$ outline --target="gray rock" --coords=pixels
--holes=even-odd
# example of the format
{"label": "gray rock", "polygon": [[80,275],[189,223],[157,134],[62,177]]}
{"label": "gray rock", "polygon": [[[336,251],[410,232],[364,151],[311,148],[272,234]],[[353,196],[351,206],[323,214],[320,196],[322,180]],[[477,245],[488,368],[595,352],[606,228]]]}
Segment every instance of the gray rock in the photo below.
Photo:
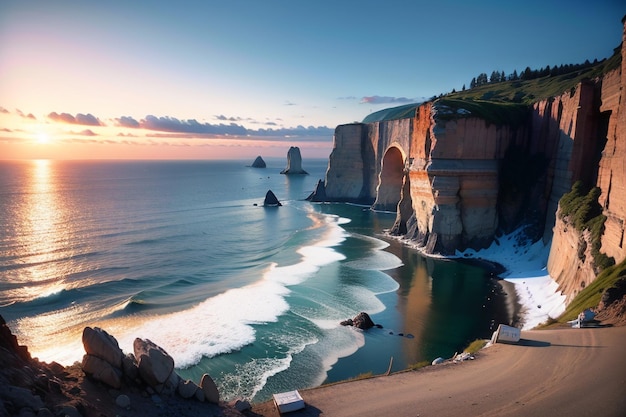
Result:
{"label": "gray rock", "polygon": [[33,410],[37,410],[44,407],[44,403],[38,395],[33,395],[29,389],[10,385],[0,387],[0,399],[11,402],[16,409],[28,408]]}
{"label": "gray rock", "polygon": [[204,392],[201,387],[198,387],[195,393],[195,397],[199,402],[203,402],[205,401],[205,397]]}
{"label": "gray rock", "polygon": [[196,393],[199,387],[191,380],[186,380],[180,379],[177,391],[179,395],[183,398],[187,399],[193,397]]}
{"label": "gray rock", "polygon": [[300,175],[300,174],[309,175],[306,171],[302,169],[302,160],[300,150],[298,147],[290,147],[290,148],[287,154],[287,167],[280,173],[283,174],[291,175],[295,174]]}
{"label": "gray rock", "polygon": [[100,381],[113,388],[118,389],[121,387],[122,375],[122,371],[114,367],[106,361],[96,356],[86,354],[83,356],[82,369],[84,373],[95,380]]}
{"label": "gray rock", "polygon": [[105,331],[97,327],[93,328],[89,327],[84,327],[82,338],[83,345],[87,354],[97,357],[107,362],[118,369],[122,369],[122,360],[123,354],[116,339]]}
{"label": "gray rock", "polygon": [[135,358],[132,353],[127,353],[122,359],[122,367],[123,373],[129,380],[134,381],[138,378],[139,374],[137,363]]}
{"label": "gray rock", "polygon": [[127,395],[123,394],[122,394],[118,396],[117,397],[115,401],[115,402],[117,406],[122,408],[127,409],[129,408],[131,404],[131,400],[130,399]]}
{"label": "gray rock", "polygon": [[69,405],[65,405],[67,406],[63,406],[59,414],[64,417],[83,417],[81,413],[78,411],[76,407]]}
{"label": "gray rock", "polygon": [[266,164],[262,157],[261,156],[257,156],[257,158],[256,158],[251,166],[255,168],[266,168]]}
{"label": "gray rock", "polygon": [[138,363],[139,376],[149,385],[154,387],[160,384],[164,384],[170,376],[174,368],[174,360],[166,351],[152,342],[148,339],[144,339],[136,338],[133,344],[134,353]]}
{"label": "gray rock", "polygon": [[277,198],[274,193],[270,190],[268,190],[265,197],[263,205],[265,207],[273,207],[282,206],[282,205]]}
{"label": "gray rock", "polygon": [[54,414],[47,408],[40,408],[37,413],[37,417],[54,417]]}
{"label": "gray rock", "polygon": [[215,383],[209,375],[205,373],[201,379],[200,387],[201,387],[205,397],[205,400],[212,403],[219,404],[219,392]]}
{"label": "gray rock", "polygon": [[436,358],[436,359],[432,361],[432,365],[437,365],[442,363],[446,360],[443,359],[445,358],[440,357]]}

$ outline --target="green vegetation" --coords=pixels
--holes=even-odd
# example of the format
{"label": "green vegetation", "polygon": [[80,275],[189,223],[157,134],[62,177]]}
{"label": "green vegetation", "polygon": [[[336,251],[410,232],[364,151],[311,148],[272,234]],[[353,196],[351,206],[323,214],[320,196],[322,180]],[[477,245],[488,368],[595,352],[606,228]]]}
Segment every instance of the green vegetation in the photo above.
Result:
{"label": "green vegetation", "polygon": [[620,278],[626,277],[626,259],[619,264],[607,268],[589,285],[581,291],[567,307],[564,313],[557,320],[561,323],[576,319],[580,312],[588,308],[595,308],[599,303],[605,290],[614,286]]}
{"label": "green vegetation", "polygon": [[[586,79],[594,79],[621,66],[620,48],[616,48],[614,55],[610,58],[599,62],[563,66],[550,68],[549,66],[540,70],[525,69],[518,77],[517,71],[507,77],[504,73],[493,71],[489,79],[485,73],[472,80],[471,88],[446,94],[432,97],[431,102],[439,99],[439,103],[449,107],[454,110],[464,109],[470,112],[464,115],[454,112],[438,115],[442,120],[463,117],[479,117],[491,124],[517,126],[526,121],[529,111],[529,106],[538,101],[561,95],[569,91],[572,95],[577,85]],[[422,103],[413,103],[374,112],[363,119],[363,123],[402,119],[415,116],[415,109]]]}
{"label": "green vegetation", "polygon": [[[604,223],[606,218],[602,213],[602,208],[598,202],[600,191],[599,187],[594,187],[586,191],[582,182],[578,181],[572,186],[572,190],[564,195],[559,202],[559,217],[564,221],[574,226],[576,230],[582,233],[587,229],[590,233],[591,251],[593,258],[594,270],[598,273],[611,266],[615,263],[614,259],[601,252],[601,238],[604,231]],[[583,240],[579,246],[579,258],[584,261],[584,253],[586,249],[586,244]]]}
{"label": "green vegetation", "polygon": [[431,362],[427,361],[422,361],[412,364],[411,363],[408,367],[409,370],[417,370],[431,365]]}
{"label": "green vegetation", "polygon": [[535,78],[522,76],[518,79],[483,84],[473,88],[449,94],[445,97],[463,100],[486,100],[498,102],[510,102],[528,105],[540,100],[560,95],[567,91],[571,91],[577,84],[586,79],[593,79],[621,66],[621,55],[618,48],[612,57],[594,65],[584,65],[572,66],[573,71],[560,74],[551,70],[546,73],[539,71],[539,75],[546,74]]}
{"label": "green vegetation", "polygon": [[369,379],[374,377],[374,375],[372,371],[368,371],[370,372],[362,373],[360,374],[354,377],[355,378],[348,379],[348,381],[353,381],[365,379]]}
{"label": "green vegetation", "polygon": [[464,349],[464,353],[474,354],[475,353],[481,350],[487,343],[487,341],[482,339],[478,339],[470,343],[470,345]]}

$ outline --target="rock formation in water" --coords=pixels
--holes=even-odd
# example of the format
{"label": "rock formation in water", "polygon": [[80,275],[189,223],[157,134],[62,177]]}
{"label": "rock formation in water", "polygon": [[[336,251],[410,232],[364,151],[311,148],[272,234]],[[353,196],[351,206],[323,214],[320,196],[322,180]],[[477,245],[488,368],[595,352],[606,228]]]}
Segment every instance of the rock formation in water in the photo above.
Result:
{"label": "rock formation in water", "polygon": [[369,315],[364,312],[359,312],[354,318],[345,320],[341,322],[340,321],[340,325],[345,326],[353,326],[360,329],[365,330],[369,329],[376,326]]}
{"label": "rock formation in water", "polygon": [[[511,231],[523,224],[533,224],[534,238],[550,242],[556,225],[549,265],[550,273],[572,296],[596,276],[592,271],[581,273],[580,257],[577,253],[579,235],[568,236],[572,228],[557,223],[558,201],[578,179],[601,189],[599,201],[606,219],[601,240],[601,251],[618,262],[626,258],[626,166],[626,60],[622,59],[621,64],[594,79],[584,79],[566,92],[528,105],[511,105],[497,114],[488,109],[481,113],[461,100],[441,99],[408,108],[402,116],[342,125],[336,127],[333,147],[325,180],[309,198],[314,201],[346,201],[370,204],[372,209],[396,212],[396,221],[391,232],[415,242],[427,253],[453,254],[458,250],[487,247],[498,233]],[[622,42],[621,56],[626,57],[626,42]]]}
{"label": "rock formation in water", "polygon": [[279,173],[281,174],[294,175],[309,175],[306,171],[302,169],[302,160],[300,150],[298,147],[290,147],[287,154],[287,167]]}
{"label": "rock formation in water", "polygon": [[258,155],[252,164],[251,167],[256,168],[266,168],[266,164],[262,157]]}
{"label": "rock formation in water", "polygon": [[265,207],[273,207],[282,206],[282,205],[275,195],[271,190],[268,190],[265,197],[263,205]]}

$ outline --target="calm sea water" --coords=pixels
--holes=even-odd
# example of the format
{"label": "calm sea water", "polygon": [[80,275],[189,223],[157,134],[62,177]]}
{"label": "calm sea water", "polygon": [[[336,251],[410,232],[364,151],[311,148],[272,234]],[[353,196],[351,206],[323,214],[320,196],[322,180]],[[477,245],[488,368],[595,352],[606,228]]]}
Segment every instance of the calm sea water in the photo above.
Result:
{"label": "calm sea water", "polygon": [[[490,336],[494,323],[507,321],[505,304],[497,284],[480,268],[449,261],[427,259],[383,235],[396,216],[346,204],[314,204],[304,201],[326,170],[327,160],[303,161],[309,176],[280,176],[286,160],[268,160],[268,169],[256,169],[246,166],[253,161],[0,161],[0,311],[20,340],[40,359],[70,364],[82,358],[81,330],[86,326],[99,326],[115,336],[124,352],[131,352],[134,337],[149,338],[173,356],[180,375],[198,381],[205,371],[212,375],[225,399],[243,397],[260,402],[276,392],[313,386],[369,373],[385,373],[393,356],[393,371],[413,363],[451,355],[476,338]],[[337,323],[362,311],[368,312],[383,328],[365,332],[341,326]],[[271,189],[284,205],[278,208],[262,208],[265,193]]]}

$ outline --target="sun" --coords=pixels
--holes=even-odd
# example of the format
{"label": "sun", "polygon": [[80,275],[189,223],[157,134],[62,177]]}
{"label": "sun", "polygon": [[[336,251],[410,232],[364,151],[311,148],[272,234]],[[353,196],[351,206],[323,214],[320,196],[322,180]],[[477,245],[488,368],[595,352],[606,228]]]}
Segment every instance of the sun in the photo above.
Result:
{"label": "sun", "polygon": [[36,135],[36,140],[38,144],[46,144],[50,142],[50,136],[45,132],[38,132]]}

